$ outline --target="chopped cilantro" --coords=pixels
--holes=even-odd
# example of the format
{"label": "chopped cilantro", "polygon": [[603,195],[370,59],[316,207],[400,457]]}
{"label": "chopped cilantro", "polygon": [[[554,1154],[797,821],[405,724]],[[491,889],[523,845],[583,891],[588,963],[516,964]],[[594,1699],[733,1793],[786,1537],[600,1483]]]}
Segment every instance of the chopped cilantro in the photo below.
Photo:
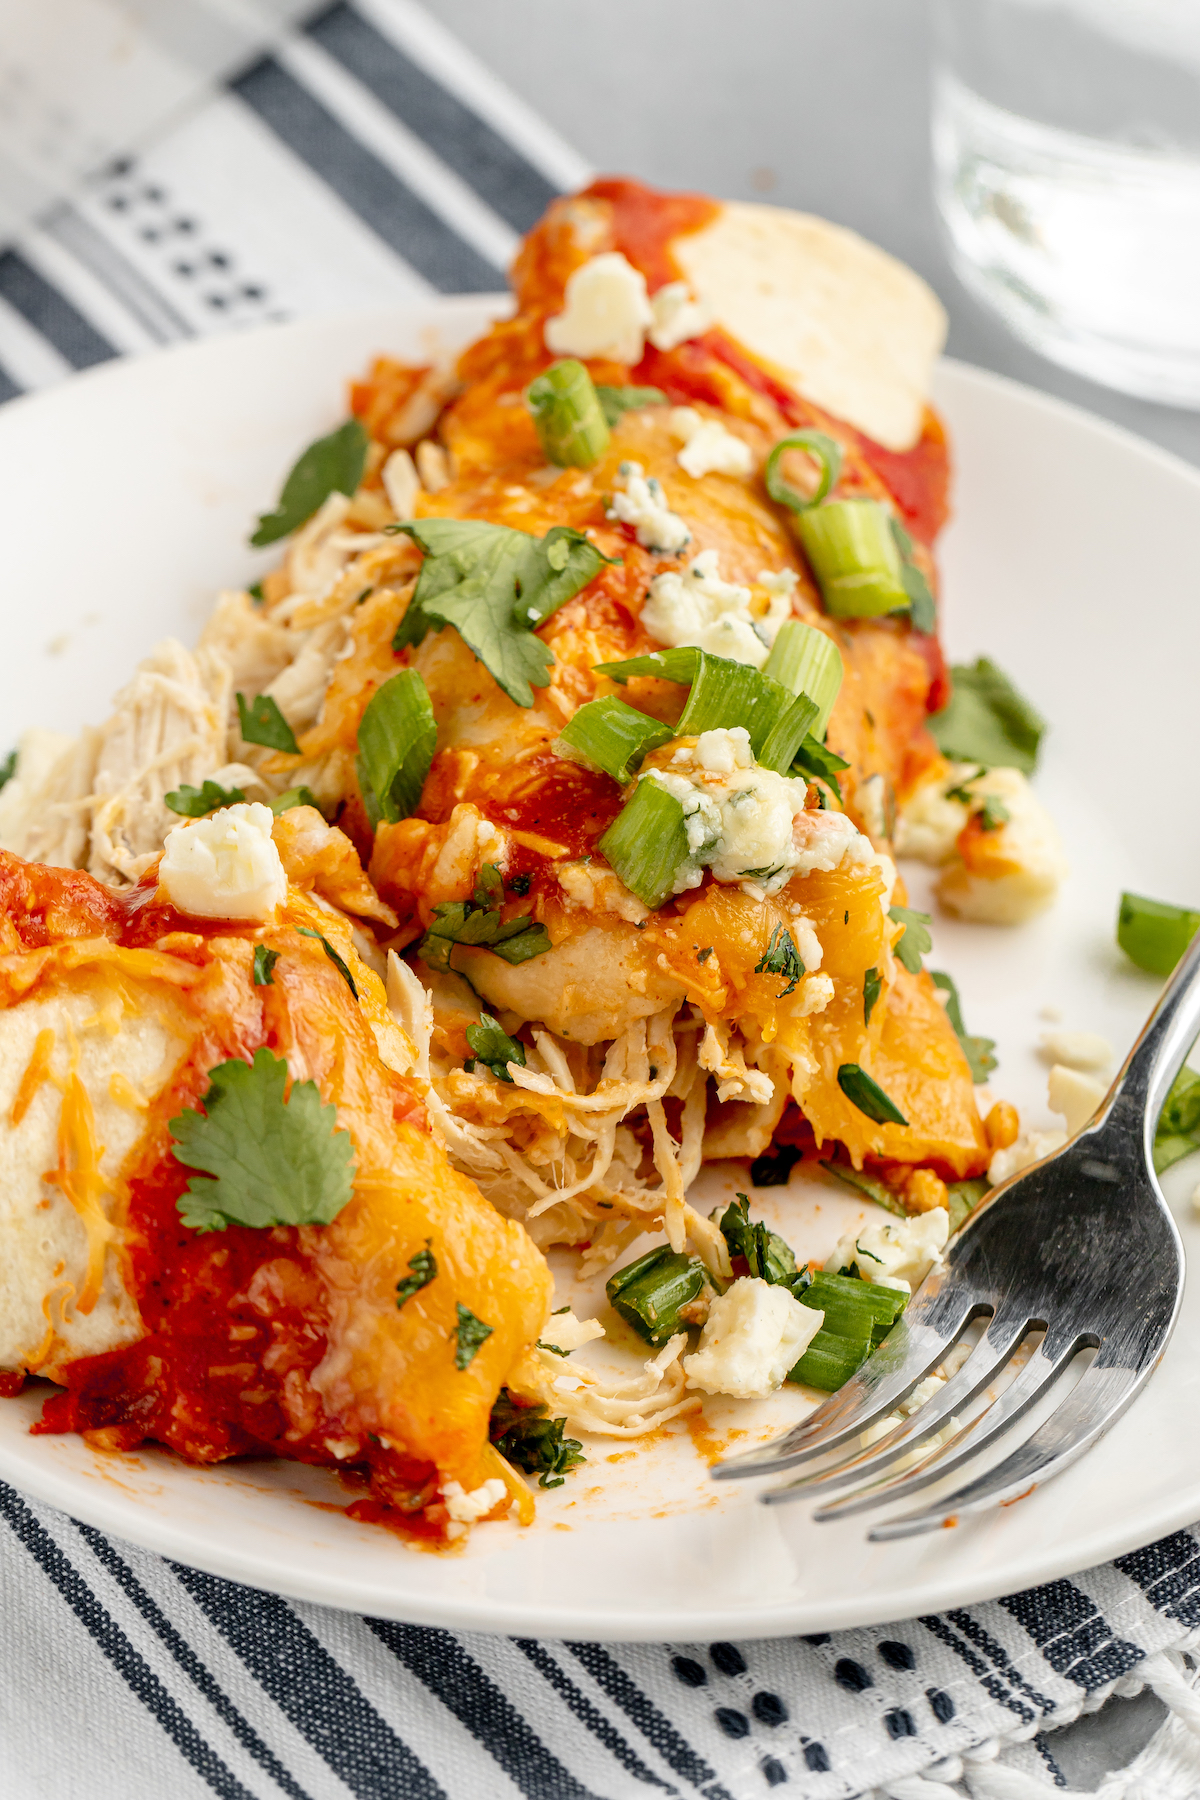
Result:
{"label": "chopped cilantro", "polygon": [[520,897],[528,895],[532,880],[532,874],[527,872],[513,877],[508,884],[510,892]]}
{"label": "chopped cilantro", "polygon": [[0,792],[16,774],[18,759],[18,751],[14,747],[0,763]]}
{"label": "chopped cilantro", "polygon": [[763,1154],[751,1161],[749,1171],[751,1182],[757,1188],[787,1185],[795,1163],[801,1159],[802,1153],[798,1147],[790,1144],[778,1144]]}
{"label": "chopped cilantro", "polygon": [[738,1193],[735,1200],[717,1220],[731,1255],[744,1258],[751,1276],[763,1279],[772,1284],[788,1284],[797,1273],[795,1256],[787,1242],[762,1221],[750,1221],[748,1195]]}
{"label": "chopped cilantro", "polygon": [[787,985],[776,997],[781,999],[791,994],[806,971],[790,932],[781,925],[777,925],[771,937],[767,949],[759,963],[755,965],[754,972],[778,974],[785,978]]}
{"label": "chopped cilantro", "polygon": [[874,1122],[907,1125],[908,1121],[885,1092],[862,1067],[854,1062],[840,1065],[837,1074],[838,1084],[846,1098],[861,1112]]}
{"label": "chopped cilantro", "polygon": [[456,1305],[456,1337],[455,1367],[463,1372],[470,1364],[494,1328],[480,1320],[459,1301]]}
{"label": "chopped cilantro", "polygon": [[396,1305],[398,1310],[420,1290],[434,1280],[438,1273],[437,1264],[431,1249],[431,1238],[426,1238],[424,1249],[416,1252],[408,1261],[410,1274],[396,1284]]}
{"label": "chopped cilantro", "polygon": [[359,998],[357,987],[347,964],[324,935],[312,928],[297,926],[297,931],[320,942],[328,959],[332,962],[348,985],[355,1000]]}
{"label": "chopped cilantro", "polygon": [[539,1486],[549,1489],[563,1486],[566,1473],[586,1461],[580,1441],[562,1437],[566,1418],[549,1419],[545,1405],[538,1403],[523,1405],[514,1401],[508,1390],[502,1388],[491,1414],[489,1434],[497,1450],[515,1467],[527,1473],[539,1473]]}
{"label": "chopped cilantro", "polygon": [[245,742],[291,754],[298,754],[299,748],[293,730],[284,717],[275,699],[267,695],[258,695],[249,705],[240,691],[236,696],[241,734]]}
{"label": "chopped cilantro", "polygon": [[486,948],[513,966],[553,948],[545,926],[533,922],[528,913],[522,913],[507,921],[502,920],[503,882],[497,865],[486,864],[481,868],[471,902],[442,902],[434,907],[434,919],[417,952],[430,968],[449,970],[454,945]]}
{"label": "chopped cilantro", "polygon": [[984,796],[977,813],[981,829],[985,831],[995,831],[1010,821],[1011,816],[1003,801],[996,795],[989,794]]}
{"label": "chopped cilantro", "polygon": [[655,387],[621,386],[612,386],[596,384],[595,391],[607,423],[611,427],[615,426],[625,412],[655,405],[667,404],[667,396]]}
{"label": "chopped cilantro", "polygon": [[863,989],[864,1003],[864,1024],[868,1026],[873,1011],[882,990],[882,980],[876,967],[871,967],[865,972]]}
{"label": "chopped cilantro", "polygon": [[253,962],[253,980],[255,985],[274,985],[273,968],[279,957],[280,953],[261,943],[255,946]]}
{"label": "chopped cilantro", "polygon": [[179,788],[165,793],[164,800],[168,808],[178,814],[193,818],[203,817],[219,809],[246,801],[243,789],[235,787],[226,789],[210,779],[205,779],[200,787],[183,783]]}
{"label": "chopped cilantro", "polygon": [[995,1048],[995,1040],[969,1034],[966,1029],[957,988],[952,978],[944,972],[930,972],[934,986],[947,994],[945,1010],[968,1062],[974,1084],[978,1085],[985,1082],[998,1065],[996,1057],[992,1053]]}
{"label": "chopped cilantro", "polygon": [[392,640],[396,651],[421,642],[429,630],[452,626],[509,697],[520,707],[533,705],[532,686],[546,687],[554,656],[534,633],[536,627],[589,583],[608,559],[582,532],[556,525],[541,539],[508,527],[475,520],[426,519],[387,528],[408,534],[426,553],[412,600]]}
{"label": "chopped cilantro", "polygon": [[843,800],[837,774],[850,767],[849,762],[837,755],[810,733],[803,740],[793,760],[790,773],[824,783],[832,790],[840,804]]}
{"label": "chopped cilantro", "polygon": [[697,963],[704,964],[713,953],[713,946],[706,946],[697,950]]}
{"label": "chopped cilantro", "polygon": [[889,917],[893,922],[902,923],[905,928],[894,947],[894,953],[906,969],[913,974],[919,973],[922,967],[922,956],[932,948],[932,939],[927,928],[931,921],[931,915],[902,906],[892,906],[889,910]]}
{"label": "chopped cilantro", "polygon": [[176,1160],[207,1174],[193,1177],[176,1204],[185,1225],[199,1232],[222,1230],[230,1224],[261,1228],[278,1225],[329,1224],[351,1198],[355,1165],[351,1134],[336,1127],[336,1107],[322,1103],[315,1081],[295,1082],[286,1096],[288,1063],[261,1046],[251,1064],[234,1059],[213,1068],[201,1111],[190,1108],[169,1121]]}
{"label": "chopped cilantro", "polygon": [[285,480],[275,511],[260,516],[257,529],[249,540],[253,547],[263,547],[291,534],[309,519],[334,491],[352,496],[360,485],[365,465],[369,441],[366,429],[357,418],[352,418],[328,435],[314,442],[302,453]]}
{"label": "chopped cilantro", "polygon": [[479,1024],[468,1025],[465,1033],[468,1046],[474,1053],[474,1059],[484,1063],[498,1079],[512,1083],[512,1078],[506,1066],[510,1061],[524,1067],[526,1059],[523,1046],[504,1032],[496,1020],[486,1012],[482,1012]]}
{"label": "chopped cilantro", "polygon": [[982,763],[985,767],[1008,766],[1030,776],[1036,768],[1040,743],[1047,723],[996,664],[984,656],[971,665],[958,665],[951,668],[952,689],[950,701],[943,711],[930,717],[927,724],[944,755],[956,760]]}
{"label": "chopped cilantro", "polygon": [[260,605],[264,603],[265,597],[262,580],[253,582],[246,590],[256,605]]}
{"label": "chopped cilantro", "polygon": [[310,788],[304,784],[286,791],[269,802],[272,813],[277,817],[288,811],[301,806],[308,806],[322,812],[319,801]]}
{"label": "chopped cilantro", "polygon": [[906,1218],[910,1216],[897,1191],[878,1177],[871,1174],[866,1170],[857,1170],[847,1163],[831,1160],[821,1161],[821,1167],[841,1181],[865,1193],[880,1206],[900,1217]]}

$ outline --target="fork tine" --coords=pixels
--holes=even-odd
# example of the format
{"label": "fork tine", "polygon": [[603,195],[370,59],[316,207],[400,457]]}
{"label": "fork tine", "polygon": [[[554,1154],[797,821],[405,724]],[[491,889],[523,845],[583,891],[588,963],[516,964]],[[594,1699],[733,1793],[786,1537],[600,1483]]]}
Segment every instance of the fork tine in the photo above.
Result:
{"label": "fork tine", "polygon": [[[1046,1338],[1002,1395],[991,1406],[963,1426],[946,1445],[916,1468],[887,1481],[880,1482],[818,1508],[813,1517],[819,1523],[841,1518],[908,1495],[939,1480],[972,1459],[1032,1406],[1061,1374],[1079,1347],[1077,1337],[1052,1343]],[[789,1490],[783,1489],[779,1497],[787,1496]],[[763,1497],[776,1500],[776,1494]]]}
{"label": "fork tine", "polygon": [[710,1473],[717,1479],[733,1479],[765,1473],[775,1473],[836,1448],[891,1411],[942,1359],[978,1309],[969,1297],[963,1300],[961,1314],[948,1334],[903,1316],[877,1349],[849,1381],[789,1433],[759,1448],[714,1464]]}
{"label": "fork tine", "polygon": [[940,1390],[884,1438],[866,1448],[854,1451],[836,1466],[799,1477],[789,1485],[789,1491],[831,1489],[861,1480],[869,1481],[945,1425],[957,1409],[970,1403],[1006,1366],[1033,1325],[1024,1309],[995,1317],[965,1363],[945,1383]]}
{"label": "fork tine", "polygon": [[[890,1541],[954,1524],[967,1515],[1021,1499],[1082,1456],[1129,1405],[1156,1365],[1157,1355],[1139,1369],[1102,1367],[1098,1360],[1087,1370],[1068,1398],[1031,1437],[994,1468],[926,1509],[877,1526],[869,1535],[871,1541]],[[898,1497],[894,1490],[883,1498]]]}

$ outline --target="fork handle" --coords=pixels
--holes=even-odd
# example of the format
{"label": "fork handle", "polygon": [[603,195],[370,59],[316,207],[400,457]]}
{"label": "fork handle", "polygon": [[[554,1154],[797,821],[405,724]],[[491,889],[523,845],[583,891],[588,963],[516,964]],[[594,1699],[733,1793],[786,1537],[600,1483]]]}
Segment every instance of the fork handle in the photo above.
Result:
{"label": "fork handle", "polygon": [[1153,1139],[1162,1107],[1191,1047],[1200,1034],[1200,936],[1198,932],[1168,982],[1156,1006],[1118,1074],[1094,1129],[1102,1132],[1115,1126],[1135,1138],[1141,1135],[1148,1167],[1152,1167]]}

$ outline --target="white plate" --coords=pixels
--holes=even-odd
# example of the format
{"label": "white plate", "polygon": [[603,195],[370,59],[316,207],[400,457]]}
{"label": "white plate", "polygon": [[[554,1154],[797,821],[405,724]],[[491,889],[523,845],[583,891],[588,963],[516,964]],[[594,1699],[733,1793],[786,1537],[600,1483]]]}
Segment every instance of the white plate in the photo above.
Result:
{"label": "white plate", "polygon": [[[1089,1566],[1200,1517],[1200,1455],[1191,1426],[1200,1396],[1200,1292],[1192,1285],[1164,1365],[1129,1414],[1079,1466],[1014,1508],[924,1539],[869,1546],[862,1521],[815,1527],[805,1506],[763,1509],[749,1485],[716,1487],[694,1440],[681,1426],[630,1457],[627,1444],[593,1442],[589,1466],[540,1499],[534,1527],[485,1526],[460,1556],[426,1556],[340,1514],[349,1497],[330,1474],[277,1462],[193,1469],[158,1451],[101,1456],[75,1437],[28,1437],[44,1389],[0,1405],[0,1476],[99,1527],[223,1576],[317,1602],[451,1627],[612,1639],[723,1638],[817,1631],[900,1618],[992,1596]],[[1200,475],[1165,454],[1064,405],[973,369],[944,365],[936,392],[955,444],[957,517],[942,546],[950,653],[992,652],[1054,722],[1040,785],[1063,826],[1074,874],[1054,914],[1016,933],[936,921],[934,962],[958,976],[971,1028],[999,1039],[1002,1067],[994,1085],[1044,1123],[1045,1070],[1034,1055],[1043,1005],[1057,1006],[1070,1026],[1102,1031],[1123,1051],[1153,1000],[1156,985],[1121,962],[1111,936],[1121,886],[1194,903],[1198,896],[1196,681],[1200,658]],[[472,298],[233,336],[96,371],[0,412],[0,483],[7,518],[0,545],[7,648],[0,671],[5,739],[33,722],[67,728],[103,718],[111,695],[158,636],[196,637],[218,586],[253,579],[265,564],[244,547],[253,512],[268,505],[298,448],[341,416],[343,381],[379,349],[410,357],[468,341],[498,303]],[[830,1186],[799,1186],[760,1197],[802,1255],[822,1254],[865,1209]],[[756,1435],[805,1404],[794,1389],[750,1415],[725,1401],[709,1409],[718,1437],[736,1420]],[[714,1199],[745,1179],[735,1166],[702,1177]],[[1184,1240],[1200,1236],[1183,1206]]]}

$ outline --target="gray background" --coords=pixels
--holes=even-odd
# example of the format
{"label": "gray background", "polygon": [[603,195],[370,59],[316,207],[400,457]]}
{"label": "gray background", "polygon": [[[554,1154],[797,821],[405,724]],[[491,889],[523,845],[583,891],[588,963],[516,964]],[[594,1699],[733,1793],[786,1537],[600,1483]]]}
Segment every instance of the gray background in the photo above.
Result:
{"label": "gray background", "polygon": [[950,311],[949,353],[1062,396],[1200,463],[1200,416],[1117,395],[1052,365],[1017,341],[963,290],[947,261],[931,196],[928,127],[932,32],[926,0],[425,0],[435,15],[602,172],[634,174],[652,183],[798,207],[853,227],[915,267],[937,290]]}
{"label": "gray background", "polygon": [[[1200,415],[1129,399],[1059,369],[1015,340],[963,290],[948,264],[931,195],[928,119],[933,34],[925,0],[425,0],[426,5],[598,170],[635,175],[654,184],[797,207],[851,226],[916,268],[940,294],[950,314],[949,353],[1059,395],[1200,463]],[[1146,1742],[1165,1712],[1149,1691],[1133,1701],[1111,1700],[1102,1712],[1052,1735],[1052,1751],[1073,1788],[1094,1789],[1105,1771],[1124,1766]]]}

